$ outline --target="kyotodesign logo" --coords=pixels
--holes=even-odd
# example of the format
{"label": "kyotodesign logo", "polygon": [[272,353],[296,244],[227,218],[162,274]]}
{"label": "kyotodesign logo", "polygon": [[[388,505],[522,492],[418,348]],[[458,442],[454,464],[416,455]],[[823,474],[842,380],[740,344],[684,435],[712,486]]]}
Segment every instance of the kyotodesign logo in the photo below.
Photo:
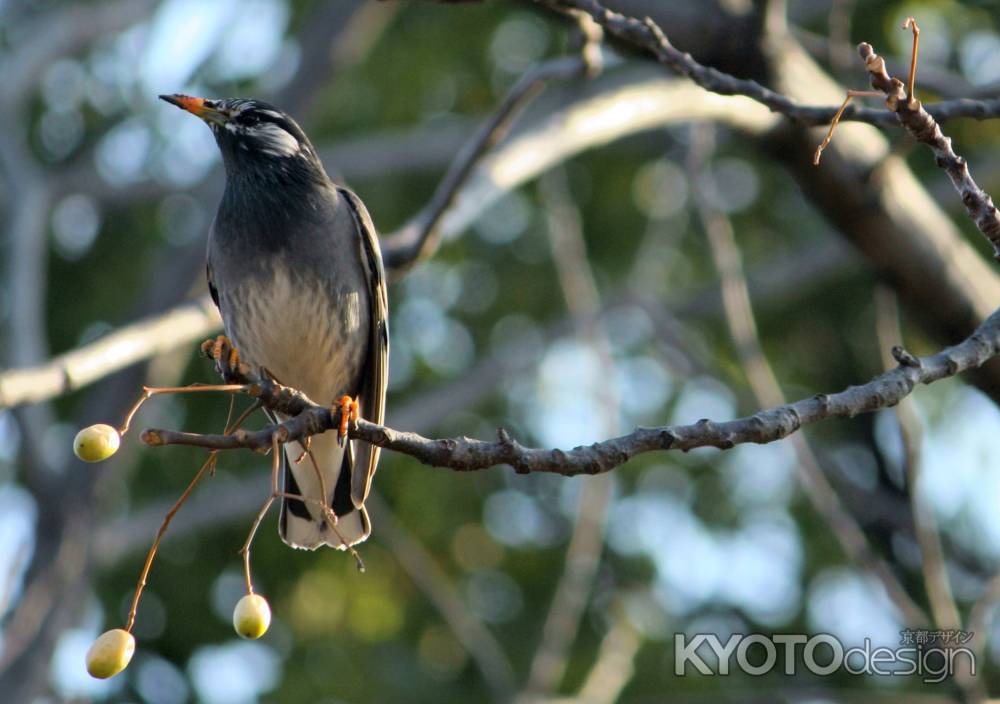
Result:
{"label": "kyotodesign logo", "polygon": [[917,675],[926,683],[938,683],[954,674],[957,667],[967,667],[970,675],[976,675],[975,654],[967,645],[975,634],[964,631],[903,630],[898,647],[874,646],[868,637],[861,646],[847,648],[831,634],[732,634],[725,642],[716,634],[675,634],[674,672],[679,676],[695,672],[705,675],[729,675],[733,670],[753,676],[764,675],[777,670],[793,676],[802,669],[815,675],[826,676],[841,670],[855,675],[907,676]]}

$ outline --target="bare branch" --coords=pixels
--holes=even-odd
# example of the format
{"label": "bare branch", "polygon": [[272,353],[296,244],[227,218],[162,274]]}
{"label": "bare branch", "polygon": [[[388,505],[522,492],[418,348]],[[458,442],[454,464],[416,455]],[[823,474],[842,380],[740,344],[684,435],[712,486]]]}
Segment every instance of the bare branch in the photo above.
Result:
{"label": "bare branch", "polygon": [[544,63],[530,69],[515,84],[491,116],[472,137],[452,163],[427,206],[387,242],[384,254],[386,267],[391,270],[401,269],[429,256],[436,250],[441,238],[440,226],[442,218],[482,157],[505,136],[508,128],[519,112],[537,96],[548,81],[583,74],[587,69],[587,62],[581,57],[568,57]]}
{"label": "bare branch", "polygon": [[[924,357],[901,357],[905,362],[861,385],[831,394],[820,394],[734,420],[718,421],[704,419],[689,425],[641,427],[628,434],[568,450],[524,447],[500,428],[496,442],[463,437],[431,440],[416,433],[399,431],[361,420],[350,431],[350,436],[410,456],[427,465],[462,471],[474,471],[505,464],[513,467],[517,473],[545,472],[567,476],[600,474],[620,466],[638,454],[663,450],[688,450],[703,446],[729,449],[741,443],[769,443],[786,437],[804,426],[828,418],[846,418],[892,406],[910,394],[918,384],[928,384],[980,366],[1000,353],[1000,310],[993,313],[969,338],[936,354]],[[231,435],[209,435],[154,429],[143,431],[142,440],[150,445],[184,445],[216,449],[246,448],[265,452],[275,431],[282,432],[281,442],[298,440],[339,426],[339,412],[315,404],[300,392],[248,374],[235,374],[229,381],[247,384],[246,392],[259,399],[265,407],[290,416],[289,420],[256,432],[239,431]]]}
{"label": "bare branch", "polygon": [[40,366],[9,370],[0,375],[0,407],[36,402],[78,389],[112,372],[138,361],[167,352],[193,340],[206,337],[221,325],[217,310],[209,297],[205,296],[198,300],[184,303],[162,314],[141,320],[119,329],[93,342],[54,358]]}
{"label": "bare branch", "polygon": [[1000,214],[990,198],[972,178],[966,160],[954,152],[951,139],[944,135],[938,123],[916,98],[908,94],[902,81],[889,76],[883,58],[877,55],[870,44],[864,42],[858,46],[859,53],[869,71],[871,86],[887,94],[886,104],[896,115],[899,121],[916,140],[929,146],[935,155],[937,165],[945,171],[960,195],[970,217],[980,231],[994,247],[994,257],[1000,259]]}
{"label": "bare branch", "polygon": [[[740,79],[699,63],[689,54],[676,49],[657,24],[648,18],[642,21],[610,11],[595,0],[535,0],[541,4],[560,11],[574,10],[587,12],[611,34],[650,51],[660,62],[709,91],[725,95],[741,95],[752,98],[774,111],[802,122],[808,122],[808,117],[827,109],[804,108],[788,97],[771,90],[752,80]],[[937,120],[907,90],[903,82],[889,76],[883,59],[876,54],[869,43],[861,43],[858,48],[869,72],[872,86],[887,95],[886,105],[899,121],[917,140],[930,146],[934,152],[939,166],[946,170],[975,224],[994,247],[994,256],[1000,260],[1000,214],[990,198],[973,180],[966,161],[953,151],[950,138],[943,135]],[[850,119],[847,101],[838,108],[834,108],[825,121]],[[916,39],[918,32],[914,23],[914,54],[910,74],[911,91],[916,68]],[[964,104],[978,101],[957,101]]]}
{"label": "bare branch", "polygon": [[[533,0],[539,4],[563,14],[572,10],[587,12],[610,35],[649,52],[660,62],[675,72],[688,78],[705,90],[725,96],[745,96],[802,125],[810,126],[828,124],[839,109],[835,106],[816,106],[804,105],[753,80],[741,79],[700,63],[689,54],[674,47],[657,24],[648,18],[641,20],[611,11],[596,0]],[[927,111],[939,122],[961,117],[987,119],[1000,115],[1000,98],[978,100],[964,99],[944,101],[928,107]],[[856,121],[881,126],[892,126],[897,124],[891,111],[848,106],[841,117],[841,121]]]}

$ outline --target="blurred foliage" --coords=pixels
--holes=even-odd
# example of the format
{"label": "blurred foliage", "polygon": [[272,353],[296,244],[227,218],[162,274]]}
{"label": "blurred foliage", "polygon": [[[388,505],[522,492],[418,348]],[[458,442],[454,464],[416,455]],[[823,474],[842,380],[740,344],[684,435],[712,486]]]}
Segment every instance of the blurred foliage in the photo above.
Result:
{"label": "blurred foliage", "polygon": [[[265,639],[238,644],[230,626],[231,607],[242,594],[239,555],[252,514],[165,539],[137,623],[138,652],[131,668],[106,687],[94,687],[57,660],[55,691],[125,702],[241,701],[259,696],[272,702],[464,702],[490,699],[488,687],[468,654],[383,540],[375,510],[373,538],[362,548],[367,573],[338,551],[294,552],[279,542],[271,515],[253,546],[256,589],[271,600],[275,621]],[[826,526],[794,488],[793,460],[783,448],[641,456],[615,473],[608,541],[562,688],[569,692],[585,680],[614,607],[623,606],[644,639],[624,701],[658,701],[668,693],[697,694],[814,686],[885,689],[885,685],[842,673],[825,679],[673,676],[672,634],[680,631],[813,632],[848,616],[814,612],[844,607],[858,618],[886,608],[875,589],[859,601],[818,599],[819,585],[842,569],[854,575]],[[574,408],[602,388],[587,372],[585,348],[554,331],[567,317],[544,228],[544,201],[533,184],[497,203],[467,232],[391,289],[394,375],[389,408],[420,408],[421,395],[467,376],[477,360],[512,349],[526,351],[534,362],[510,378],[496,379],[488,398],[435,420],[428,433],[489,436],[502,424],[523,442],[548,445],[599,439]],[[493,631],[522,681],[535,651],[569,539],[580,480],[515,475],[506,469],[461,474],[419,466],[407,457],[384,454],[375,486],[408,534],[423,545],[453,581],[468,608]],[[502,2],[445,5],[402,2],[369,53],[317,88],[302,122],[315,142],[322,145],[416,128],[457,129],[488,114],[526,66],[566,50],[565,28],[524,5]],[[717,278],[688,196],[694,185],[685,169],[689,134],[685,127],[635,137],[580,156],[565,166],[598,285],[606,301],[623,301],[634,291],[671,309],[713,292]],[[179,182],[176,196],[103,202],[88,196],[62,227],[53,222],[46,325],[53,350],[66,350],[130,320],[168,262],[180,260],[205,234],[213,208]],[[630,303],[615,303],[607,320],[622,381],[625,426],[723,417],[755,410],[717,304],[665,324]],[[32,148],[52,169],[95,168],[94,150],[126,123],[144,135],[109,152],[112,165],[139,159],[138,175],[124,182],[164,181],[164,163],[188,157],[170,134],[184,117],[156,104],[131,64],[109,79],[101,55],[143,43],[144,31],[130,31],[48,69],[43,81],[69,91],[57,72],[70,72],[81,95],[68,108],[43,90],[31,104]],[[867,378],[880,369],[872,300],[875,275],[855,258],[828,278],[761,301],[758,322],[765,349],[789,397],[834,390]],[[837,235],[806,205],[791,177],[739,135],[722,131],[710,171],[719,188],[716,205],[730,212],[750,275],[781,259],[804,258]],[[852,6],[851,41],[869,40],[902,56],[908,48],[898,20],[913,13],[924,21],[928,62],[975,79],[968,36],[978,35],[996,67],[1000,53],[992,3],[860,1]],[[889,416],[816,426],[808,433],[837,482],[901,495]],[[202,459],[198,450],[136,450],[124,483],[103,501],[106,521],[119,521],[180,494]],[[396,171],[389,161],[379,178],[352,183],[385,233],[425,205],[440,173]],[[80,595],[80,628],[93,633],[123,622],[144,554],[142,547],[94,573],[93,595]],[[229,407],[217,398],[154,399],[136,422],[207,431],[222,429]],[[266,76],[226,78],[211,50],[187,82],[213,96],[274,92]],[[265,493],[269,460],[246,453],[224,453],[209,486],[257,482]],[[898,148],[968,233],[973,231],[931,160],[893,132]],[[153,365],[153,383],[212,381],[209,363],[186,353]],[[959,152],[993,155],[998,138],[994,123],[965,121],[948,126]],[[888,529],[877,526],[869,534],[878,552],[897,559],[905,582],[922,601],[919,570]],[[957,382],[920,393],[923,412],[932,424],[970,392]],[[809,31],[826,34],[828,3],[790,2],[793,20]],[[88,395],[84,390],[56,402],[62,429],[51,438],[71,437]],[[286,43],[307,25],[319,2],[290,2]],[[79,128],[74,143],[54,151],[44,125],[60,119]],[[946,544],[960,544],[971,569],[987,563],[957,532]],[[665,506],[657,551],[641,535]],[[917,351],[933,347],[908,325],[907,341]],[[788,587],[786,603],[773,604],[764,591]],[[767,526],[776,543],[755,542],[754,527]],[[74,230],[89,214],[98,220],[92,233]],[[841,79],[858,88],[864,78],[859,68]],[[983,186],[995,187],[999,172],[986,170]],[[918,682],[898,681],[892,691],[922,688]],[[14,482],[12,462],[3,458],[5,480]],[[3,306],[17,305],[17,292],[6,291]]]}

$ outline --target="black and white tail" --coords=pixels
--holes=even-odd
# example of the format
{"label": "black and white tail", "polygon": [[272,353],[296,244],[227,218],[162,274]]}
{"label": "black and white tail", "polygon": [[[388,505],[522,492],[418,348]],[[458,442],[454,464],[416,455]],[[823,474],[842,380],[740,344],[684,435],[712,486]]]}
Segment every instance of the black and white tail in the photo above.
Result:
{"label": "black and white tail", "polygon": [[[338,443],[336,431],[313,436],[311,442],[311,453],[317,464],[315,468],[308,455],[296,463],[302,453],[301,445],[294,442],[285,445],[283,492],[299,495],[311,500],[306,502],[283,497],[279,522],[279,535],[286,544],[296,548],[313,550],[325,544],[343,550],[365,540],[371,531],[370,523],[365,506],[356,507],[351,497],[351,492],[354,458],[350,443],[343,447]],[[335,531],[323,517],[320,508],[320,502],[332,507],[338,518]],[[316,468],[320,470],[327,495],[324,500]]]}

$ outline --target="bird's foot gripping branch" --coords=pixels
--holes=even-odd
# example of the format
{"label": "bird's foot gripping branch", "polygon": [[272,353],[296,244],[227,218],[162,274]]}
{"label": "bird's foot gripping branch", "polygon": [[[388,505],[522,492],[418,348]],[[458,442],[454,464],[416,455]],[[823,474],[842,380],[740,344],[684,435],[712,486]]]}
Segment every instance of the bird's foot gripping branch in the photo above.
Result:
{"label": "bird's foot gripping branch", "polygon": [[[136,648],[132,632],[141,597],[161,541],[174,517],[205,475],[214,473],[220,449],[243,447],[271,455],[271,489],[254,519],[245,541],[240,550],[247,594],[236,604],[233,614],[233,628],[241,637],[253,639],[261,637],[269,627],[271,615],[267,600],[254,592],[250,563],[251,545],[258,529],[274,501],[278,498],[302,502],[321,516],[330,532],[339,537],[345,549],[353,555],[361,572],[365,568],[358,553],[339,533],[337,516],[330,507],[314,499],[282,490],[279,481],[284,444],[297,439],[306,448],[298,460],[311,462],[325,496],[322,476],[308,448],[311,436],[332,428],[346,428],[356,407],[349,403],[341,404],[331,410],[317,406],[300,392],[283,386],[264,375],[254,376],[246,365],[240,363],[238,354],[226,338],[221,337],[202,343],[201,350],[216,362],[218,371],[228,383],[177,387],[145,387],[118,428],[101,423],[80,430],[74,441],[74,452],[84,461],[99,462],[112,456],[129,430],[133,419],[143,404],[154,396],[170,394],[203,393],[247,394],[255,401],[233,421],[230,417],[220,437],[161,430],[144,430],[139,436],[146,445],[187,444],[210,447],[209,455],[159,526],[139,577],[125,626],[107,631],[94,641],[86,656],[87,670],[93,677],[104,679],[116,675],[127,667]],[[272,425],[254,433],[249,433],[240,427],[252,413],[262,408],[289,416],[287,421]],[[215,447],[211,446],[212,437],[232,439],[237,444]]]}

